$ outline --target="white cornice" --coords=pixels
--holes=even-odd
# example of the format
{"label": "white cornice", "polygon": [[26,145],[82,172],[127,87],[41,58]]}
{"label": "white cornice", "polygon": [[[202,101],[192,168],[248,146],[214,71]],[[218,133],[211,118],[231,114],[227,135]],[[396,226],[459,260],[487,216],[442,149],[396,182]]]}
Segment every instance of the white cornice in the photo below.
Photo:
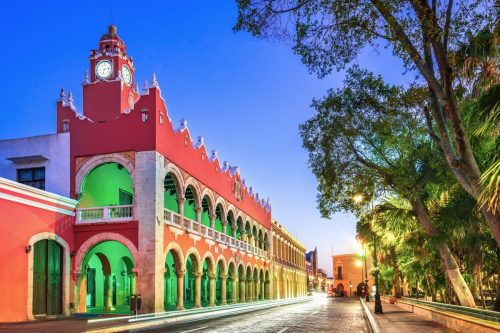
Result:
{"label": "white cornice", "polygon": [[78,201],[62,196],[26,185],[10,180],[0,177],[0,189],[5,189],[17,193],[24,195],[30,196],[34,198],[55,204],[67,207],[74,209],[78,202]]}
{"label": "white cornice", "polygon": [[75,212],[64,209],[59,208],[49,205],[23,198],[0,192],[0,199],[2,199],[20,203],[34,207],[44,209],[50,211],[56,212],[62,214],[71,216],[75,216]]}

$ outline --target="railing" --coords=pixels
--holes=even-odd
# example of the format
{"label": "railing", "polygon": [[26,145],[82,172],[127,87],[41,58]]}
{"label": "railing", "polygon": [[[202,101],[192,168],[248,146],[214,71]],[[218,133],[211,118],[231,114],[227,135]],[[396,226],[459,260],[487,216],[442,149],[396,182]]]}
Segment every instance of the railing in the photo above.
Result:
{"label": "railing", "polygon": [[77,208],[77,223],[85,223],[108,222],[116,222],[120,221],[129,220],[133,217],[133,205],[121,205],[119,206],[106,206],[102,207],[82,208]]}
{"label": "railing", "polygon": [[268,258],[268,252],[260,249],[233,237],[217,231],[212,228],[180,215],[170,210],[164,209],[164,219],[165,223],[187,231],[221,243],[261,257]]}
{"label": "railing", "polygon": [[482,319],[491,321],[500,322],[500,313],[494,311],[476,308],[471,308],[463,306],[442,303],[420,300],[412,298],[406,297],[402,297],[402,300],[410,302],[435,308],[439,310],[449,311]]}

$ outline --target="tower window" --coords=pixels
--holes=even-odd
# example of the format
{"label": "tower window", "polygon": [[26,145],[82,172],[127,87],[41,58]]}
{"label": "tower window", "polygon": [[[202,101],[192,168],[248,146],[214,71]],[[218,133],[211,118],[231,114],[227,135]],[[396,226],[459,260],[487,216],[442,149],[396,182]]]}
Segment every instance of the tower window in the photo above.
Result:
{"label": "tower window", "polygon": [[142,122],[144,122],[145,123],[148,119],[148,111],[149,110],[145,109],[141,111],[141,116]]}
{"label": "tower window", "polygon": [[69,122],[70,121],[66,120],[64,121],[63,122],[63,132],[65,133],[69,132]]}
{"label": "tower window", "polygon": [[45,191],[45,167],[40,167],[36,168],[18,169],[17,172],[17,180],[19,183],[34,187]]}

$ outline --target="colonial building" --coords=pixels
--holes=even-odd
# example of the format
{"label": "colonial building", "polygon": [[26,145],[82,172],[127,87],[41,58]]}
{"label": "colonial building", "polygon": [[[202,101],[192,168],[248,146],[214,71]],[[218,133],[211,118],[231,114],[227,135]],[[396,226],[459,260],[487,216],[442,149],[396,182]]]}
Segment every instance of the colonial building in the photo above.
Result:
{"label": "colonial building", "polygon": [[306,260],[307,264],[306,264],[308,280],[308,288],[311,289],[315,290],[319,290],[318,273],[318,252],[316,246],[315,249],[306,253]]}
{"label": "colonial building", "polygon": [[336,290],[337,294],[343,294],[347,296],[353,296],[358,295],[364,283],[368,280],[368,286],[374,286],[374,278],[371,274],[372,265],[369,257],[365,262],[365,257],[357,254],[341,254],[332,256],[333,263],[334,279],[334,287]]}
{"label": "colonial building", "polygon": [[273,298],[280,299],[292,297],[303,296],[307,295],[307,278],[305,256],[305,247],[282,226],[276,220],[272,219],[272,261],[271,270],[274,281]]}
{"label": "colonial building", "polygon": [[0,274],[0,292],[10,301],[7,310],[0,312],[0,321],[20,321],[40,316],[86,312],[104,312],[127,313],[131,294],[142,295],[142,312],[150,312],[305,295],[305,248],[281,226],[271,220],[271,206],[242,179],[238,168],[226,162],[220,162],[216,151],[207,152],[203,137],[193,140],[185,120],[176,127],[172,122],[155,75],[140,90],[135,78],[134,63],[115,27],[111,25],[89,57],[89,71],[83,83],[83,110],[77,110],[71,94],[62,90],[57,104],[57,133],[40,137],[0,141],[0,176],[17,182],[0,179],[0,239],[4,245],[0,250],[0,261],[3,267],[10,267],[9,274]]}

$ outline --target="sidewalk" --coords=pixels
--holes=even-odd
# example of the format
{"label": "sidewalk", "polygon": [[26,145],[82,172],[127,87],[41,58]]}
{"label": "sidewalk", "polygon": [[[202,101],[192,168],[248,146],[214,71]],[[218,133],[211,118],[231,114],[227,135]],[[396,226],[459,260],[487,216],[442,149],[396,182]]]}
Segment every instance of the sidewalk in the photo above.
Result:
{"label": "sidewalk", "polygon": [[383,314],[375,314],[374,307],[374,300],[369,301],[371,302],[365,303],[370,311],[381,332],[382,333],[397,333],[401,332],[422,333],[447,333],[456,332],[445,327],[433,321],[428,320],[422,316],[405,310],[393,304],[382,302]]}

